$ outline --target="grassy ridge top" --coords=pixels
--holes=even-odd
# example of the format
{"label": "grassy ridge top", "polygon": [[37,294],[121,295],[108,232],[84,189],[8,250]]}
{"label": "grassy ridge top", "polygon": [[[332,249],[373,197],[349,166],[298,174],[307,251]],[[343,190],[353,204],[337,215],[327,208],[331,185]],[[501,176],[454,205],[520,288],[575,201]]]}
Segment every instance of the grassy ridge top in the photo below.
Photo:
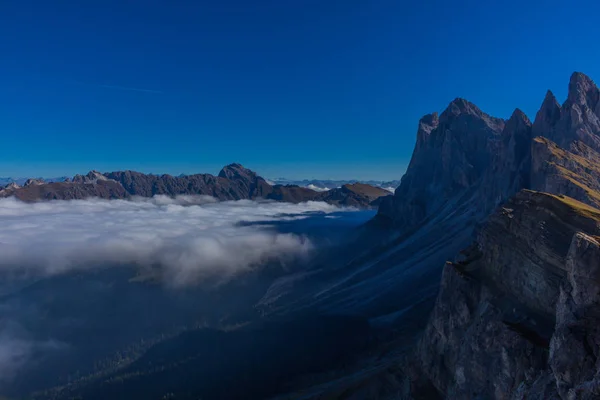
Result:
{"label": "grassy ridge top", "polygon": [[526,193],[538,198],[540,204],[545,204],[548,202],[562,211],[570,211],[577,215],[599,222],[600,222],[600,209],[594,207],[567,196],[561,195],[557,195],[549,193],[530,190],[529,189],[525,189],[521,192]]}

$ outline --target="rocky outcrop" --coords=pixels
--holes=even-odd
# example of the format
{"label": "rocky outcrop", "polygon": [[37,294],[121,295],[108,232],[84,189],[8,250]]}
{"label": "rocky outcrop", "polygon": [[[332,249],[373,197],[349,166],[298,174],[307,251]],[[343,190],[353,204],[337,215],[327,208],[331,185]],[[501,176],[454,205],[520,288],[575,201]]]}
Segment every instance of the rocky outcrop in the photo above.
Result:
{"label": "rocky outcrop", "polygon": [[600,91],[591,78],[579,72],[575,72],[571,77],[568,89],[568,96],[558,112],[555,104],[547,105],[545,100],[544,105],[536,117],[536,123],[534,123],[534,135],[547,137],[564,149],[568,149],[573,141],[580,141],[596,151],[600,151]]}
{"label": "rocky outcrop", "polygon": [[[588,192],[599,189],[595,174],[597,170],[595,164],[600,157],[600,91],[590,78],[578,72],[571,75],[567,100],[561,106],[549,90],[532,125],[523,111],[517,109],[507,121],[488,115],[464,99],[455,99],[439,117],[435,113],[424,116],[419,123],[415,148],[408,169],[393,197],[382,202],[378,217],[401,229],[413,227],[435,214],[444,206],[459,199],[464,202],[466,193],[472,193],[474,219],[484,220],[496,207],[523,188],[568,194],[591,204],[598,204],[598,199]],[[557,154],[556,149],[561,149],[562,154]]]}
{"label": "rocky outcrop", "polygon": [[530,181],[529,172],[531,159],[530,152],[530,145],[532,137],[532,124],[526,115],[519,109],[515,109],[513,113],[505,125],[499,140],[489,140],[488,149],[491,159],[491,165],[482,180],[481,187],[477,196],[477,202],[483,205],[484,214],[488,214],[500,204],[524,187],[529,187]]}
{"label": "rocky outcrop", "polygon": [[600,199],[597,194],[600,189],[600,121],[600,91],[590,78],[581,73],[577,72],[571,76],[567,100],[560,106],[552,94],[549,91],[537,115],[532,130],[534,138],[531,150],[531,189],[568,195],[595,206],[600,206]]}
{"label": "rocky outcrop", "polygon": [[571,143],[570,147],[571,151],[564,150],[551,140],[544,137],[536,137],[531,144],[531,152],[530,187],[536,190],[552,193],[560,193],[577,199],[591,205],[600,207],[600,154],[583,143],[578,141]]}
{"label": "rocky outcrop", "polygon": [[12,182],[8,184],[3,188],[6,190],[13,190],[21,188],[22,187],[15,182]]}
{"label": "rocky outcrop", "polygon": [[598,244],[594,236],[600,234],[600,211],[570,198],[523,190],[492,216],[479,233],[474,244],[460,254],[455,262],[447,263],[443,274],[440,293],[417,352],[420,368],[437,390],[448,398],[457,399],[487,398],[508,399],[518,396],[522,398],[565,398],[570,391],[592,390],[593,384],[588,384],[600,370],[598,365],[596,316],[600,316],[600,274]]}
{"label": "rocky outcrop", "polygon": [[26,180],[23,186],[25,187],[32,186],[42,185],[45,183],[43,179],[37,179],[31,178]]}
{"label": "rocky outcrop", "polygon": [[16,190],[21,188],[22,187],[15,182],[12,182],[0,189],[0,197],[4,197],[5,195],[9,195]]}
{"label": "rocky outcrop", "polygon": [[559,396],[566,399],[595,399],[600,398],[600,247],[597,237],[578,232],[573,238],[567,258],[567,278],[561,284],[560,295],[556,310],[556,328],[550,344],[549,376],[553,377]]}
{"label": "rocky outcrop", "polygon": [[72,182],[77,183],[92,184],[96,183],[99,181],[106,181],[110,179],[105,176],[97,171],[90,171],[89,173],[84,176],[85,175],[75,175],[72,180],[69,181]]}
{"label": "rocky outcrop", "polygon": [[553,93],[548,89],[539,111],[537,112],[535,120],[532,127],[532,134],[538,136],[547,134],[553,131],[561,116],[561,108]]}
{"label": "rocky outcrop", "polygon": [[[407,229],[437,212],[452,200],[462,197],[469,192],[474,194],[478,188],[488,183],[483,179],[496,169],[517,161],[508,159],[494,160],[493,155],[498,147],[512,147],[509,135],[522,134],[522,125],[526,123],[519,121],[520,114],[515,115],[509,127],[505,132],[505,121],[486,114],[473,104],[463,99],[455,99],[439,117],[435,114],[428,114],[420,120],[417,135],[417,140],[410,164],[394,196],[383,201],[379,209],[379,218],[388,220],[395,226],[402,229]],[[489,210],[489,204],[495,203],[492,196],[492,200],[481,203],[474,212],[486,214]],[[520,143],[520,138],[512,141]]]}
{"label": "rocky outcrop", "polygon": [[241,164],[235,163],[224,167],[218,175],[220,178],[224,178],[236,184],[241,193],[246,193],[246,198],[266,198],[272,189],[272,186],[267,183],[266,180],[256,174],[255,172],[243,167]]}

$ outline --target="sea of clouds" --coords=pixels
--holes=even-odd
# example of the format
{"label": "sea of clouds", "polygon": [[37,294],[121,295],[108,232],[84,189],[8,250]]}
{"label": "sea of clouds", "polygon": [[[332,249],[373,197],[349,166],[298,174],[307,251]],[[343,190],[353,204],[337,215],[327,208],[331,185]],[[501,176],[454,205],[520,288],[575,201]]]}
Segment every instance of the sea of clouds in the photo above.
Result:
{"label": "sea of clouds", "polygon": [[[219,202],[208,196],[156,196],[152,198],[135,198],[131,200],[109,200],[95,199],[25,203],[13,198],[0,199],[0,272],[5,286],[20,279],[4,279],[23,277],[37,279],[67,272],[114,265],[134,265],[141,268],[148,267],[159,271],[164,283],[175,288],[205,282],[224,282],[273,262],[283,266],[309,258],[315,247],[309,238],[301,234],[283,233],[276,229],[277,223],[304,220],[312,216],[350,211],[320,202],[310,202],[298,204],[247,200]],[[29,363],[34,354],[49,352],[60,348],[65,344],[52,340],[34,340],[26,329],[9,316],[19,312],[0,303],[0,388],[14,377],[22,367]]]}
{"label": "sea of clouds", "polygon": [[250,270],[271,261],[285,263],[309,256],[313,246],[309,239],[300,235],[279,232],[269,223],[306,218],[315,213],[332,213],[344,210],[321,202],[310,202],[298,204],[244,200],[219,202],[209,196],[180,196],[175,198],[157,196],[130,200],[107,200],[97,199],[24,203],[13,198],[0,199],[0,271],[25,271],[32,274],[51,275],[73,270],[113,264],[136,265],[162,268],[164,277],[175,286],[210,278],[228,279],[241,272]]}

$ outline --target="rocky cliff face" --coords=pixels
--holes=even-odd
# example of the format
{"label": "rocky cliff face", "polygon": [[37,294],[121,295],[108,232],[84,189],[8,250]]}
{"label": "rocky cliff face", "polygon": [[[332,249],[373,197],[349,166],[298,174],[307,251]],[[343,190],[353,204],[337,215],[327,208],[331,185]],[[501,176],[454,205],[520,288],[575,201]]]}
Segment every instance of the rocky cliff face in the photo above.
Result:
{"label": "rocky cliff face", "polygon": [[[585,314],[569,313],[570,323],[565,322],[568,312],[561,309],[572,307],[573,301],[566,298],[573,292],[572,280],[576,279],[585,284],[583,297],[588,301],[600,288],[600,282],[584,278],[595,274],[593,255],[581,249],[599,245],[593,237],[600,233],[600,211],[572,199],[538,192],[524,191],[518,194],[493,215],[478,234],[475,243],[460,254],[455,262],[447,263],[444,270],[440,292],[417,353],[422,371],[439,392],[453,399],[489,398],[508,399],[517,396],[528,398],[549,398],[550,394],[557,395],[561,377],[555,375],[555,363],[566,364],[565,358],[572,360],[573,352],[563,353],[573,340],[586,341],[593,331],[570,331],[567,324],[588,324]],[[569,389],[588,380],[598,371],[594,366],[575,377],[569,375]],[[590,357],[597,361],[592,349],[590,354],[582,355],[577,364]],[[571,368],[562,364],[563,369]]]}
{"label": "rocky cliff face", "polygon": [[567,150],[574,141],[580,141],[596,151],[600,151],[600,91],[593,81],[584,74],[577,72],[571,76],[568,89],[568,98],[560,107],[550,91],[536,117],[533,132],[534,136],[545,136]]}
{"label": "rocky cliff face", "polygon": [[393,197],[385,200],[379,208],[379,217],[402,229],[407,229],[440,211],[453,200],[472,201],[473,213],[482,216],[488,215],[492,209],[527,183],[527,177],[521,172],[528,155],[527,144],[531,138],[531,124],[525,114],[517,109],[508,121],[493,117],[483,112],[475,105],[463,99],[455,99],[439,117],[435,113],[423,117],[419,123],[415,148],[408,169]]}
{"label": "rocky cliff face", "polygon": [[[439,117],[435,113],[424,116],[419,123],[415,148],[408,169],[393,197],[384,201],[379,210],[379,218],[387,220],[402,229],[413,226],[439,211],[443,206],[458,198],[464,201],[467,194],[472,194],[474,211],[482,220],[500,204],[522,188],[529,188],[556,193],[572,194],[579,199],[586,191],[599,189],[596,163],[600,158],[600,91],[590,78],[580,73],[574,73],[570,80],[568,97],[561,107],[549,90],[533,123],[517,108],[507,121],[489,116],[474,105],[463,99],[455,99]],[[588,196],[585,201],[591,204],[597,204],[598,199]]]}
{"label": "rocky cliff face", "polygon": [[[440,395],[450,399],[600,399],[600,269],[599,265],[600,203],[600,158],[599,91],[591,79],[576,72],[571,78],[568,99],[561,107],[549,91],[532,125],[517,111],[505,125],[501,141],[489,141],[493,152],[491,165],[476,190],[484,201],[503,203],[477,232],[475,241],[444,267],[439,295],[411,365],[407,370],[414,397],[431,385]],[[539,191],[522,190],[513,196],[521,188],[532,188]]]}
{"label": "rocky cliff face", "polygon": [[536,137],[532,143],[531,156],[532,162],[530,172],[530,187],[540,191],[552,193],[560,193],[580,200],[594,206],[600,206],[600,199],[598,195],[600,188],[600,154],[583,143],[578,141],[573,142],[569,147],[571,151],[560,148],[557,144],[544,137]]}

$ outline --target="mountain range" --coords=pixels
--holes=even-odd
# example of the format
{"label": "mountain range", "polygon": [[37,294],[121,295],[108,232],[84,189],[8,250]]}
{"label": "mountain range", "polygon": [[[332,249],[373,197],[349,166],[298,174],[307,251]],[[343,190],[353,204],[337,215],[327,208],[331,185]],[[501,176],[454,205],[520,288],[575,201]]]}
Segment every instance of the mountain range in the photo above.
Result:
{"label": "mountain range", "polygon": [[400,180],[383,181],[381,180],[365,180],[361,181],[357,180],[340,180],[318,179],[313,179],[293,180],[282,178],[275,179],[270,179],[269,182],[273,182],[274,184],[285,185],[295,185],[309,188],[315,190],[328,190],[332,188],[337,188],[347,184],[361,183],[382,188],[392,192],[400,185]]}
{"label": "mountain range", "polygon": [[[316,179],[307,179],[297,180],[282,178],[270,179],[264,178],[270,185],[289,185],[305,187],[318,191],[324,191],[334,188],[338,188],[348,184],[360,183],[383,188],[392,192],[399,186],[401,180],[382,181],[384,180],[358,180],[354,179],[346,180]],[[4,187],[15,182],[18,186],[23,186],[29,178],[0,177],[0,187]],[[57,182],[64,182],[73,178],[65,175],[60,177],[48,178],[38,177],[34,179],[48,183]],[[181,174],[177,177],[185,177],[189,174]],[[150,175],[157,175],[155,174],[147,174]]]}
{"label": "mountain range", "polygon": [[209,195],[219,200],[264,199],[295,203],[309,201],[323,201],[331,204],[364,208],[377,206],[381,197],[390,195],[389,191],[375,186],[359,183],[347,183],[329,190],[316,190],[295,185],[272,185],[257,174],[239,164],[230,164],[222,169],[217,176],[206,174],[184,175],[178,176],[145,174],[133,171],[120,171],[103,174],[97,171],[91,171],[85,175],[79,175],[59,181],[47,182],[41,179],[27,179],[22,186],[14,182],[7,184],[0,192],[0,197],[13,196],[23,201],[82,199],[92,197],[107,199],[127,199],[133,196],[151,197],[157,195],[175,196],[180,195]]}
{"label": "mountain range", "polygon": [[[4,187],[10,184],[14,183],[20,186],[23,186],[27,180],[32,178],[20,178],[4,177],[0,177],[0,187]],[[62,176],[60,177],[48,178],[44,178],[38,177],[33,179],[42,180],[49,183],[52,182],[61,182],[70,178],[66,176]]]}
{"label": "mountain range", "polygon": [[[273,185],[236,163],[226,167],[218,175],[156,176],[127,171],[102,174],[94,172],[59,183],[29,182],[24,188],[4,188],[4,195],[26,200],[83,198],[89,196],[112,198],[199,193],[223,200],[264,198],[282,201],[324,200],[334,204],[379,205],[376,217],[356,231],[350,241],[316,258],[311,265],[268,280],[244,303],[261,317],[239,329],[220,331],[192,330],[149,344],[141,356],[120,359],[98,374],[71,380],[68,385],[39,395],[43,399],[165,398],[174,399],[221,398],[332,399],[524,399],[600,399],[600,91],[590,77],[576,71],[570,78],[567,98],[562,104],[548,91],[533,121],[517,108],[507,120],[488,115],[471,102],[457,98],[440,114],[427,114],[418,123],[416,143],[408,169],[394,195],[383,196],[380,187],[350,185],[320,193],[301,186]],[[139,286],[148,302],[155,298],[151,286]],[[173,299],[167,309],[188,311]],[[38,287],[35,295],[48,300],[47,293]],[[241,285],[230,288],[232,294],[241,291]],[[60,292],[68,304],[70,292]],[[78,296],[87,291],[77,284]],[[119,322],[132,317],[124,313]]]}

